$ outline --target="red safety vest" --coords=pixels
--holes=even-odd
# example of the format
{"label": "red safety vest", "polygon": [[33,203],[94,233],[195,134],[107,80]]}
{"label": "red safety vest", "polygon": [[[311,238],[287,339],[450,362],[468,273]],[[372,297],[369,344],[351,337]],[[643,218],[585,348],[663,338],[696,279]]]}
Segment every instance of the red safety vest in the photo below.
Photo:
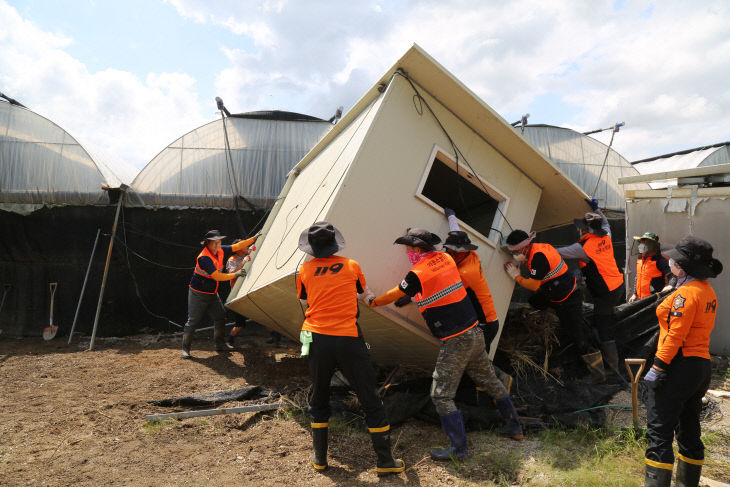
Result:
{"label": "red safety vest", "polygon": [[457,266],[451,256],[442,252],[433,252],[412,267],[411,271],[418,277],[421,287],[421,292],[415,295],[415,301],[431,331],[440,341],[460,334],[476,325],[476,313],[469,299],[460,276]]}
{"label": "red safety vest", "polygon": [[612,244],[610,236],[600,236],[590,233],[588,233],[579,240],[591,262],[587,263],[580,261],[579,264],[586,278],[586,283],[589,289],[594,296],[601,296],[618,288],[623,282],[623,275],[618,269],[614,255]]}
{"label": "red safety vest", "polygon": [[207,246],[205,246],[196,259],[196,266],[193,272],[205,278],[215,281],[215,290],[212,292],[207,292],[196,289],[190,286],[194,291],[209,294],[215,294],[218,290],[219,282],[211,278],[209,273],[199,267],[198,262],[201,257],[209,257],[214,263],[216,270],[221,270],[223,267],[224,253],[222,249],[219,249],[217,253],[214,255],[210,252]]}

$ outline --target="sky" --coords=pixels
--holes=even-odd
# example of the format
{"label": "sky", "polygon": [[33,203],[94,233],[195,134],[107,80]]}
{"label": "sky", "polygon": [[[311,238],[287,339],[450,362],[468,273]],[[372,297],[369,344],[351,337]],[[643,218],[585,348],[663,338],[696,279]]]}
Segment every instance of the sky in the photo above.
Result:
{"label": "sky", "polygon": [[[281,109],[328,119],[341,104],[346,112],[415,42],[510,123],[529,113],[529,123],[558,125],[582,132],[626,123],[613,140],[613,148],[630,161],[730,140],[730,5],[729,1],[527,0],[512,2],[489,0],[365,0],[350,2],[335,0],[63,0],[0,0],[0,91],[62,127],[75,138],[99,148],[139,170],[169,144],[191,130],[220,117],[214,98],[220,96],[231,113]],[[594,136],[608,144],[609,131]]]}

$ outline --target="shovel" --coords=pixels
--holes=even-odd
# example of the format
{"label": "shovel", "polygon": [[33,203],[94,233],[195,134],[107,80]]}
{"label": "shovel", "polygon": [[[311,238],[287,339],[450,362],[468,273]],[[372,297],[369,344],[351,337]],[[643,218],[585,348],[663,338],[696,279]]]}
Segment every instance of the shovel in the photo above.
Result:
{"label": "shovel", "polygon": [[53,321],[54,298],[58,283],[54,282],[55,283],[49,283],[51,295],[50,312],[50,317],[49,326],[44,328],[42,335],[44,340],[49,341],[55,337],[59,326],[54,326]]}

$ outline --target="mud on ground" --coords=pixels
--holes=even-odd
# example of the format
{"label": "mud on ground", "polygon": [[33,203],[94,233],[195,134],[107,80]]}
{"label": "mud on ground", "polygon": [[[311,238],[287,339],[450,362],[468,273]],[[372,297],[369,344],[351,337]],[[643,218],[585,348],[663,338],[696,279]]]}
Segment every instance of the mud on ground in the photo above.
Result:
{"label": "mud on ground", "polygon": [[[429,448],[445,444],[445,437],[438,427],[413,420],[393,431],[394,454],[404,459],[409,468],[400,476],[379,480],[374,471],[374,457],[367,433],[355,434],[345,426],[333,427],[330,436],[330,469],[324,474],[314,472],[308,462],[312,446],[306,417],[295,409],[178,420],[154,424],[145,422],[145,414],[170,412],[174,409],[150,406],[148,400],[236,389],[255,384],[281,392],[300,405],[309,382],[306,361],[298,358],[298,346],[290,342],[288,349],[268,346],[264,334],[238,338],[239,349],[223,355],[213,351],[211,338],[199,337],[193,345],[193,360],[180,359],[179,337],[146,335],[121,339],[99,339],[93,352],[86,351],[89,339],[75,339],[70,347],[62,336],[48,343],[40,339],[0,340],[0,485],[94,485],[176,486],[181,485],[300,485],[321,486],[344,485],[462,485],[464,479],[446,464],[437,464],[424,457]],[[516,445],[497,438],[479,446],[483,453],[518,446],[526,454],[540,446],[532,438]],[[468,475],[471,481],[490,478],[478,461]],[[226,403],[224,407],[236,407],[244,403]]]}

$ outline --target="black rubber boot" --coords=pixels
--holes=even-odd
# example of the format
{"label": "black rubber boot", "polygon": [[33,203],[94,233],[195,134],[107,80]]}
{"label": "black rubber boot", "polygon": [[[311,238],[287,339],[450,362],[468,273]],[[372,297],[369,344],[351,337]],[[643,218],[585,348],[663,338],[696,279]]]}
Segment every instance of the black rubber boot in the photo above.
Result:
{"label": "black rubber boot", "polygon": [[376,470],[378,476],[382,476],[399,473],[405,471],[405,463],[400,459],[394,459],[392,456],[390,441],[390,426],[387,426],[387,430],[383,431],[378,431],[384,428],[370,428],[371,439],[377,457]]}
{"label": "black rubber boot", "polygon": [[451,442],[450,446],[444,449],[432,449],[430,452],[431,457],[436,460],[445,461],[454,458],[461,460],[465,459],[468,455],[466,432],[461,411],[459,410],[440,417],[443,428]]}
{"label": "black rubber boot", "polygon": [[621,373],[620,372],[619,367],[619,359],[617,347],[616,342],[614,340],[603,342],[601,344],[601,350],[604,363],[608,366],[609,370],[617,374]]}
{"label": "black rubber boot", "polygon": [[225,325],[214,325],[214,331],[215,351],[226,351],[230,350],[234,347],[227,343],[225,337]]}
{"label": "black rubber boot", "polygon": [[187,359],[191,358],[190,352],[193,335],[193,332],[184,332],[182,339],[182,358]]}
{"label": "black rubber boot", "polygon": [[594,352],[582,355],[582,358],[586,365],[591,375],[591,379],[595,385],[606,381],[606,375],[603,363],[603,359],[600,351]]}
{"label": "black rubber boot", "polygon": [[522,440],[524,437],[518,414],[513,404],[509,395],[495,401],[498,409],[500,413],[507,423],[504,426],[497,429],[498,433],[516,440]]}
{"label": "black rubber boot", "polygon": [[645,487],[670,487],[672,474],[672,470],[657,467],[647,464],[645,472]]}
{"label": "black rubber boot", "polygon": [[311,423],[312,430],[313,446],[314,452],[310,460],[310,464],[317,470],[322,471],[328,468],[327,460],[328,438],[328,423]]}
{"label": "black rubber boot", "polygon": [[702,460],[696,460],[680,456],[677,467],[676,483],[676,487],[698,487],[701,475],[702,465],[690,462],[702,462]]}

